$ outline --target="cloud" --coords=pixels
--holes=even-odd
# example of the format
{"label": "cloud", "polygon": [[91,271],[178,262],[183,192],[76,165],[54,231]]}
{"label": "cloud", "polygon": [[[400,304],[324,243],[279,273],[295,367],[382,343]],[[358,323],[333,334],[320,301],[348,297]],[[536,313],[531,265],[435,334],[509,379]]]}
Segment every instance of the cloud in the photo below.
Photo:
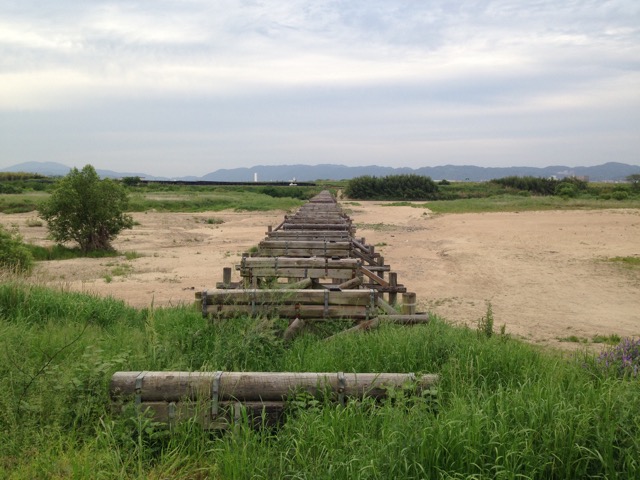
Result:
{"label": "cloud", "polygon": [[[630,135],[640,120],[640,3],[633,1],[497,1],[467,2],[455,1],[405,2],[390,0],[292,0],[288,2],[228,0],[151,1],[34,2],[26,0],[0,8],[0,124],[8,127],[7,141],[0,151],[0,163],[43,154],[29,145],[43,136],[36,126],[60,132],[63,127],[82,131],[100,145],[108,162],[122,155],[140,162],[158,155],[145,140],[154,136],[172,156],[184,151],[223,151],[232,156],[234,142],[244,138],[255,143],[255,148],[235,147],[242,162],[263,161],[306,155],[304,146],[354,162],[371,155],[387,163],[403,158],[419,158],[420,147],[439,154],[435,161],[478,155],[481,147],[505,160],[517,157],[517,142],[525,137],[543,146],[565,134],[565,141],[593,144],[598,133],[625,143],[624,153],[640,146]],[[61,141],[48,151],[60,159],[86,142],[72,146]],[[535,151],[534,144],[523,144],[523,151]],[[604,148],[590,148],[604,158]],[[483,161],[498,161],[488,152]],[[287,138],[286,147],[275,144]]]}

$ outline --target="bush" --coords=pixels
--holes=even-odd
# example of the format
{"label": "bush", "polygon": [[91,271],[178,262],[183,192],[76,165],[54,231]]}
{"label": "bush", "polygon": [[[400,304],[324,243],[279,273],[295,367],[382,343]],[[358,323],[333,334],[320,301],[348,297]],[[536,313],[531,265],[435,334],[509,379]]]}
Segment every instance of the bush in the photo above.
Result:
{"label": "bush", "polygon": [[621,190],[617,190],[611,193],[611,198],[621,201],[629,198],[629,194],[627,191]]}
{"label": "bush", "polygon": [[571,183],[566,182],[562,182],[557,185],[555,189],[555,195],[560,196],[564,198],[574,198],[577,194],[577,189],[575,185]]}
{"label": "bush", "polygon": [[40,206],[39,211],[42,218],[47,221],[50,233],[55,241],[61,243],[69,241],[76,241],[84,253],[98,250],[112,250],[111,242],[124,228],[133,228],[133,219],[124,213],[128,205],[127,192],[123,186],[109,179],[101,180],[92,165],[87,165],[80,171],[75,168],[57,184],[49,199]]}
{"label": "bush", "polygon": [[344,192],[346,196],[352,199],[373,200],[433,200],[437,199],[438,193],[438,186],[430,177],[412,174],[408,175],[395,175],[383,177],[364,176],[355,178],[349,181]]}
{"label": "bush", "polygon": [[8,231],[0,224],[0,270],[5,271],[9,271],[23,273],[29,273],[33,266],[34,261],[32,256],[26,245],[23,242],[21,237],[15,232]]}

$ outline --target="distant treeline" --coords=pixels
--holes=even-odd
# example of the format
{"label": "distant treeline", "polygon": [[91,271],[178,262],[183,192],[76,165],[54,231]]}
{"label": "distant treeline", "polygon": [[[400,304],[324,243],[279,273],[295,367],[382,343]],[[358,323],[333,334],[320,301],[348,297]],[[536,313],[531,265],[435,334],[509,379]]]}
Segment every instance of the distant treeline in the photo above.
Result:
{"label": "distant treeline", "polygon": [[382,177],[368,176],[357,177],[349,181],[344,192],[346,196],[353,199],[368,200],[436,200],[438,197],[438,186],[430,177],[413,174],[406,174],[404,175],[395,175]]}
{"label": "distant treeline", "polygon": [[586,181],[573,177],[567,177],[561,180],[550,178],[544,178],[528,176],[523,177],[515,176],[510,176],[502,178],[491,180],[491,182],[502,186],[520,191],[525,191],[539,195],[561,195],[565,192],[572,191],[585,191],[589,185]]}
{"label": "distant treeline", "polygon": [[451,200],[471,198],[484,198],[508,194],[539,196],[556,196],[571,198],[584,195],[596,198],[622,200],[640,193],[639,182],[629,177],[629,183],[609,184],[591,184],[584,180],[574,177],[560,179],[526,176],[522,177],[514,176],[491,180],[487,182],[451,182],[444,180],[436,183],[429,177],[412,174],[381,177],[363,176],[350,180],[344,190],[344,194],[351,199],[360,200],[420,201],[429,200]]}

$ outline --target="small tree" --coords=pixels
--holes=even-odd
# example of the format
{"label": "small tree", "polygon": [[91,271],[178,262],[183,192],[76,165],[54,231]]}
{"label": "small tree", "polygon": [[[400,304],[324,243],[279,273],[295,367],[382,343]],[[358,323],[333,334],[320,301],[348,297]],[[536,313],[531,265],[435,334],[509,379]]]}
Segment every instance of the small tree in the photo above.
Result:
{"label": "small tree", "polygon": [[640,174],[631,174],[626,177],[626,180],[630,182],[632,190],[636,191],[640,191]]}
{"label": "small tree", "polygon": [[99,250],[113,250],[111,242],[124,228],[133,228],[133,219],[124,213],[128,204],[127,192],[123,186],[109,179],[100,179],[92,165],[86,165],[80,172],[76,167],[56,185],[50,197],[39,209],[39,214],[48,224],[49,232],[55,241],[61,243],[72,241],[77,242],[84,253]]}

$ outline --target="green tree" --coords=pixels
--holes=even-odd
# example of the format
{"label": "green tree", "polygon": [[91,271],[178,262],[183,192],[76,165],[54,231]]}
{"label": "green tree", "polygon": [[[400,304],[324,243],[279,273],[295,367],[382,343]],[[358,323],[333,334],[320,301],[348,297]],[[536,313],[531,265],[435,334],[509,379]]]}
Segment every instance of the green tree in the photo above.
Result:
{"label": "green tree", "polygon": [[631,184],[632,190],[636,191],[640,191],[640,174],[631,174],[626,177],[626,180],[630,182]]}
{"label": "green tree", "polygon": [[39,209],[40,216],[47,221],[50,234],[57,243],[76,241],[84,253],[98,250],[113,250],[111,242],[124,228],[133,228],[133,219],[124,213],[128,205],[128,196],[124,187],[110,179],[100,179],[93,166],[87,165],[80,171],[76,168],[72,169],[69,174],[61,179],[55,187],[50,197]]}

